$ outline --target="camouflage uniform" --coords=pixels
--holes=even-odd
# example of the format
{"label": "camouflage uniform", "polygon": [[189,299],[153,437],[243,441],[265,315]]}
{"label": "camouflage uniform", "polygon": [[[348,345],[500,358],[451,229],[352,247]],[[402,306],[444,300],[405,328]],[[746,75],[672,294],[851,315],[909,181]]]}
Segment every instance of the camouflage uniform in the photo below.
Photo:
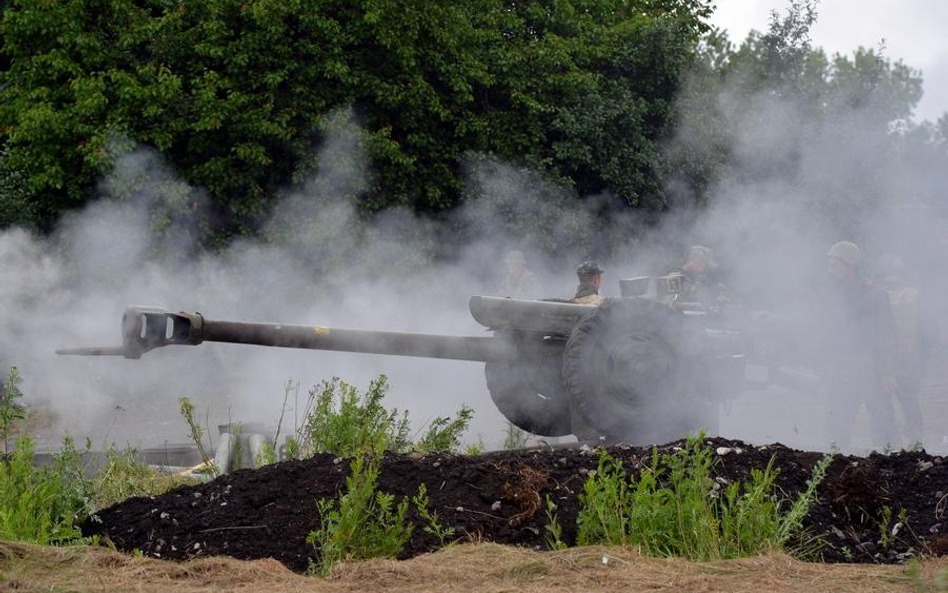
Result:
{"label": "camouflage uniform", "polygon": [[572,300],[572,303],[588,305],[600,305],[605,301],[605,297],[598,294],[598,289],[592,285],[584,283],[580,283],[576,293]]}
{"label": "camouflage uniform", "polygon": [[698,303],[707,308],[715,307],[723,298],[723,284],[714,284],[709,274],[717,267],[712,250],[700,245],[693,245],[690,250],[688,260],[683,264],[682,268],[671,273],[668,277],[676,280],[679,287],[677,301],[685,303]]}
{"label": "camouflage uniform", "polygon": [[579,286],[572,300],[573,303],[587,305],[600,305],[605,301],[605,297],[599,296],[599,290],[595,282],[596,278],[600,278],[603,271],[595,261],[586,261],[579,265],[577,269],[577,274],[579,281]]}
{"label": "camouflage uniform", "polygon": [[895,324],[897,350],[894,375],[897,385],[895,394],[904,414],[904,444],[909,445],[922,440],[923,423],[918,397],[923,369],[923,351],[925,347],[925,329],[919,325],[919,289],[904,284],[901,277],[903,266],[901,260],[893,254],[888,254],[879,260],[877,280],[879,285],[887,294],[892,311]]}
{"label": "camouflage uniform", "polygon": [[885,293],[865,282],[861,281],[851,286],[841,287],[826,298],[818,326],[821,359],[823,363],[822,378],[829,406],[825,429],[828,440],[844,447],[848,445],[862,404],[866,405],[869,416],[871,435],[875,447],[892,443],[894,438],[894,411],[889,397],[884,391],[882,383],[885,377],[893,375],[896,337],[893,316]]}

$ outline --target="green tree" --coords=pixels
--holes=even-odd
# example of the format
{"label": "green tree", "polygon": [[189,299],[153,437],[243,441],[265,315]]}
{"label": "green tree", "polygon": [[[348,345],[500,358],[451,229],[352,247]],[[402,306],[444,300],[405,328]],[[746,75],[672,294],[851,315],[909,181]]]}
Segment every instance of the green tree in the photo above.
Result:
{"label": "green tree", "polygon": [[[754,31],[736,48],[720,30],[704,37],[699,56],[676,106],[680,136],[667,147],[668,170],[675,171],[686,196],[704,203],[710,185],[728,174],[748,181],[780,178],[793,179],[802,164],[798,158],[815,139],[836,125],[840,137],[849,137],[845,125],[858,125],[860,138],[877,146],[880,163],[893,156],[898,141],[893,135],[893,125],[910,117],[923,92],[921,74],[899,61],[893,61],[883,55],[881,49],[858,48],[850,55],[838,54],[829,59],[823,51],[810,45],[809,32],[817,17],[815,0],[792,0],[783,16],[774,10],[767,32]],[[736,155],[740,136],[749,124],[774,127],[769,121],[778,113],[784,113],[784,128],[801,127],[784,147],[773,146],[756,154]],[[862,184],[852,186],[851,192],[866,191]],[[816,204],[825,196],[813,195]]]}
{"label": "green tree", "polygon": [[691,63],[711,8],[708,0],[547,0],[517,3],[494,0],[466,4],[440,0],[204,0],[10,0],[2,14],[0,141],[8,145],[8,167],[25,174],[30,195],[39,197],[31,216],[46,229],[65,211],[89,200],[96,180],[116,158],[116,136],[155,147],[186,181],[209,192],[211,207],[204,215],[222,235],[256,231],[284,187],[302,180],[312,170],[324,120],[340,108],[352,108],[364,132],[372,173],[367,187],[351,197],[366,214],[398,204],[431,214],[454,207],[462,198],[464,155],[479,151],[534,168],[583,195],[605,192],[618,197],[614,206],[664,207],[661,164],[656,142],[668,133],[670,107],[683,73]]}

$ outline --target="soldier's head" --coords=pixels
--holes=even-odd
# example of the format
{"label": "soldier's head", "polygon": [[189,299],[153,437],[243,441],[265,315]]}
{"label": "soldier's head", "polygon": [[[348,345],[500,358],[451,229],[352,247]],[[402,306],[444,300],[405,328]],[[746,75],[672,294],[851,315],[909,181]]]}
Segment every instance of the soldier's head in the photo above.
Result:
{"label": "soldier's head", "polygon": [[506,256],[505,259],[509,272],[516,274],[523,272],[525,265],[525,258],[523,253],[519,251],[509,251]]}
{"label": "soldier's head", "polygon": [[688,258],[682,267],[682,271],[688,274],[697,275],[704,275],[717,266],[712,249],[701,245],[693,245],[690,249]]}
{"label": "soldier's head", "polygon": [[576,272],[580,283],[594,286],[598,289],[601,285],[601,278],[604,271],[598,264],[597,262],[591,260],[584,262],[578,266]]}
{"label": "soldier's head", "polygon": [[861,257],[861,252],[858,246],[848,241],[841,241],[834,244],[827,253],[827,264],[826,275],[832,284],[841,285],[850,284],[858,281],[860,275]]}

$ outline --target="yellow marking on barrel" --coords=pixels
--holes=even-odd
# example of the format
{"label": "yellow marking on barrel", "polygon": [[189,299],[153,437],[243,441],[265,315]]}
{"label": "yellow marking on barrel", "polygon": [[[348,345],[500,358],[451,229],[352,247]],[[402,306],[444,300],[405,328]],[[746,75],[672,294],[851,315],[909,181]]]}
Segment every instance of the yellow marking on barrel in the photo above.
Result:
{"label": "yellow marking on barrel", "polygon": [[314,326],[313,328],[315,333],[318,335],[329,335],[330,333],[330,328],[329,328],[325,326]]}

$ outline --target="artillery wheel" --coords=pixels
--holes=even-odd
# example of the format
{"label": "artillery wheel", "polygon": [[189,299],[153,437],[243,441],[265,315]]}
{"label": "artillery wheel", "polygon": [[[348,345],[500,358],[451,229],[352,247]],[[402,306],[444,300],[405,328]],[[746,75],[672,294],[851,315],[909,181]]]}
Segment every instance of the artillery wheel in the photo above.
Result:
{"label": "artillery wheel", "polygon": [[691,338],[680,313],[658,302],[637,298],[608,300],[587,316],[576,326],[565,348],[563,359],[563,380],[574,405],[582,417],[593,427],[608,437],[636,444],[662,442],[680,437],[694,428],[693,410],[686,402],[684,395],[686,390],[685,371],[689,367]]}
{"label": "artillery wheel", "polygon": [[510,332],[497,335],[499,339],[510,340],[517,355],[513,360],[500,362],[487,362],[485,366],[486,383],[492,399],[497,408],[511,423],[525,431],[542,436],[562,436],[571,434],[572,426],[569,398],[561,379],[562,343],[543,343],[542,336]]}

